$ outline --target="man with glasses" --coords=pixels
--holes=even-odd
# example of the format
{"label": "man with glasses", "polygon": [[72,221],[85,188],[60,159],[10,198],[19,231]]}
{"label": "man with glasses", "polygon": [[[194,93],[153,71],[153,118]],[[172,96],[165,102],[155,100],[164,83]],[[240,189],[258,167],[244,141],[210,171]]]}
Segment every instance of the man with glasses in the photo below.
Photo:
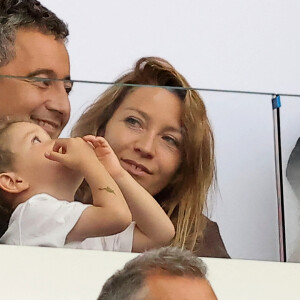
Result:
{"label": "man with glasses", "polygon": [[68,95],[71,89],[70,76],[70,63],[65,44],[68,33],[68,29],[65,23],[52,12],[35,0],[2,0],[0,8],[0,119],[9,117],[10,115],[28,117],[47,131],[52,138],[56,139],[70,118],[70,106]]}

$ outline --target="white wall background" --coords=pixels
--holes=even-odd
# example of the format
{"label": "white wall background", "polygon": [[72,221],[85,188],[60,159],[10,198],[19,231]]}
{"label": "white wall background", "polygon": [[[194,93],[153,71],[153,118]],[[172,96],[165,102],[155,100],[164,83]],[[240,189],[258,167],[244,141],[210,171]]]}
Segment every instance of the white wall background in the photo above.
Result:
{"label": "white wall background", "polygon": [[[129,0],[125,1],[73,0],[41,0],[41,2],[69,24],[70,34],[68,48],[71,59],[71,78],[98,81],[112,81],[131,67],[136,60],[142,56],[161,56],[170,61],[188,80],[193,87],[257,91],[275,93],[300,93],[300,40],[300,2],[296,0],[208,1],[153,0],[149,1]],[[217,220],[228,251],[232,257],[268,260],[279,260],[276,196],[274,170],[274,160],[271,101],[269,96],[260,96],[203,92],[201,94],[205,100],[215,133],[220,193],[214,207],[212,218]],[[105,88],[95,85],[77,84],[71,94],[72,116],[70,124],[63,133],[67,135],[69,130],[84,108]],[[298,215],[298,201],[290,196],[290,205],[288,211],[294,221],[289,223],[292,237],[288,240],[289,254],[294,250],[299,228]],[[284,163],[300,133],[300,127],[296,121],[285,124],[285,142]],[[285,111],[286,119],[292,110],[295,121],[300,115],[300,99],[296,98],[294,107]]]}

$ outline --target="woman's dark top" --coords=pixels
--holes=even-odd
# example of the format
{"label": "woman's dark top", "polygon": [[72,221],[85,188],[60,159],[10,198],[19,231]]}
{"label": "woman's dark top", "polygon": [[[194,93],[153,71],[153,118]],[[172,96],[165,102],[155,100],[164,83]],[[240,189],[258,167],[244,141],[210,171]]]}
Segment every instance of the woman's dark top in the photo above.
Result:
{"label": "woman's dark top", "polygon": [[202,241],[197,241],[195,247],[193,251],[194,254],[198,256],[205,257],[226,258],[230,258],[229,254],[228,254],[220,234],[219,228],[216,222],[214,222],[208,219],[206,228],[204,232],[204,236]]}

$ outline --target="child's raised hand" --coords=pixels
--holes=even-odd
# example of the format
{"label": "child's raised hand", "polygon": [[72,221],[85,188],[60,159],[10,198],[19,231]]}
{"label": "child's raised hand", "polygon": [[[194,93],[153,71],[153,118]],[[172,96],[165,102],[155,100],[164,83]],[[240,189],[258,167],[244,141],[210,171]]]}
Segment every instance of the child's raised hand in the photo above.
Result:
{"label": "child's raised hand", "polygon": [[78,138],[63,138],[55,140],[53,148],[51,152],[46,152],[45,157],[49,159],[60,163],[69,168],[74,170],[83,171],[86,166],[86,162],[96,159],[95,154],[91,146],[86,143],[82,138],[76,137]]}
{"label": "child's raised hand", "polygon": [[119,160],[107,141],[106,142],[105,138],[98,136],[88,135],[83,137],[83,140],[90,144],[94,149],[96,156],[113,178],[117,177],[123,170],[123,169],[120,164]]}

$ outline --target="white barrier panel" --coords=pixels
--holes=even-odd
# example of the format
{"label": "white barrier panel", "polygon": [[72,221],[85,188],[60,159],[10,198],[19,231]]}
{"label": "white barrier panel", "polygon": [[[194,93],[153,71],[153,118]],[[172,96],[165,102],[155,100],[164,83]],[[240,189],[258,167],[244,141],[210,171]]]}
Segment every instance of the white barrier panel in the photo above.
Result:
{"label": "white barrier panel", "polygon": [[[103,284],[117,269],[121,269],[126,262],[137,255],[130,253],[108,252],[85,250],[62,249],[0,245],[0,277],[1,289],[0,298],[9,300],[20,299],[40,300],[47,299],[68,299],[72,300],[81,299],[87,300],[91,299],[95,300],[99,294]],[[202,258],[208,267],[208,277],[219,300],[265,300],[269,299],[276,300],[286,299],[291,300],[300,300],[300,264],[226,259]]]}

